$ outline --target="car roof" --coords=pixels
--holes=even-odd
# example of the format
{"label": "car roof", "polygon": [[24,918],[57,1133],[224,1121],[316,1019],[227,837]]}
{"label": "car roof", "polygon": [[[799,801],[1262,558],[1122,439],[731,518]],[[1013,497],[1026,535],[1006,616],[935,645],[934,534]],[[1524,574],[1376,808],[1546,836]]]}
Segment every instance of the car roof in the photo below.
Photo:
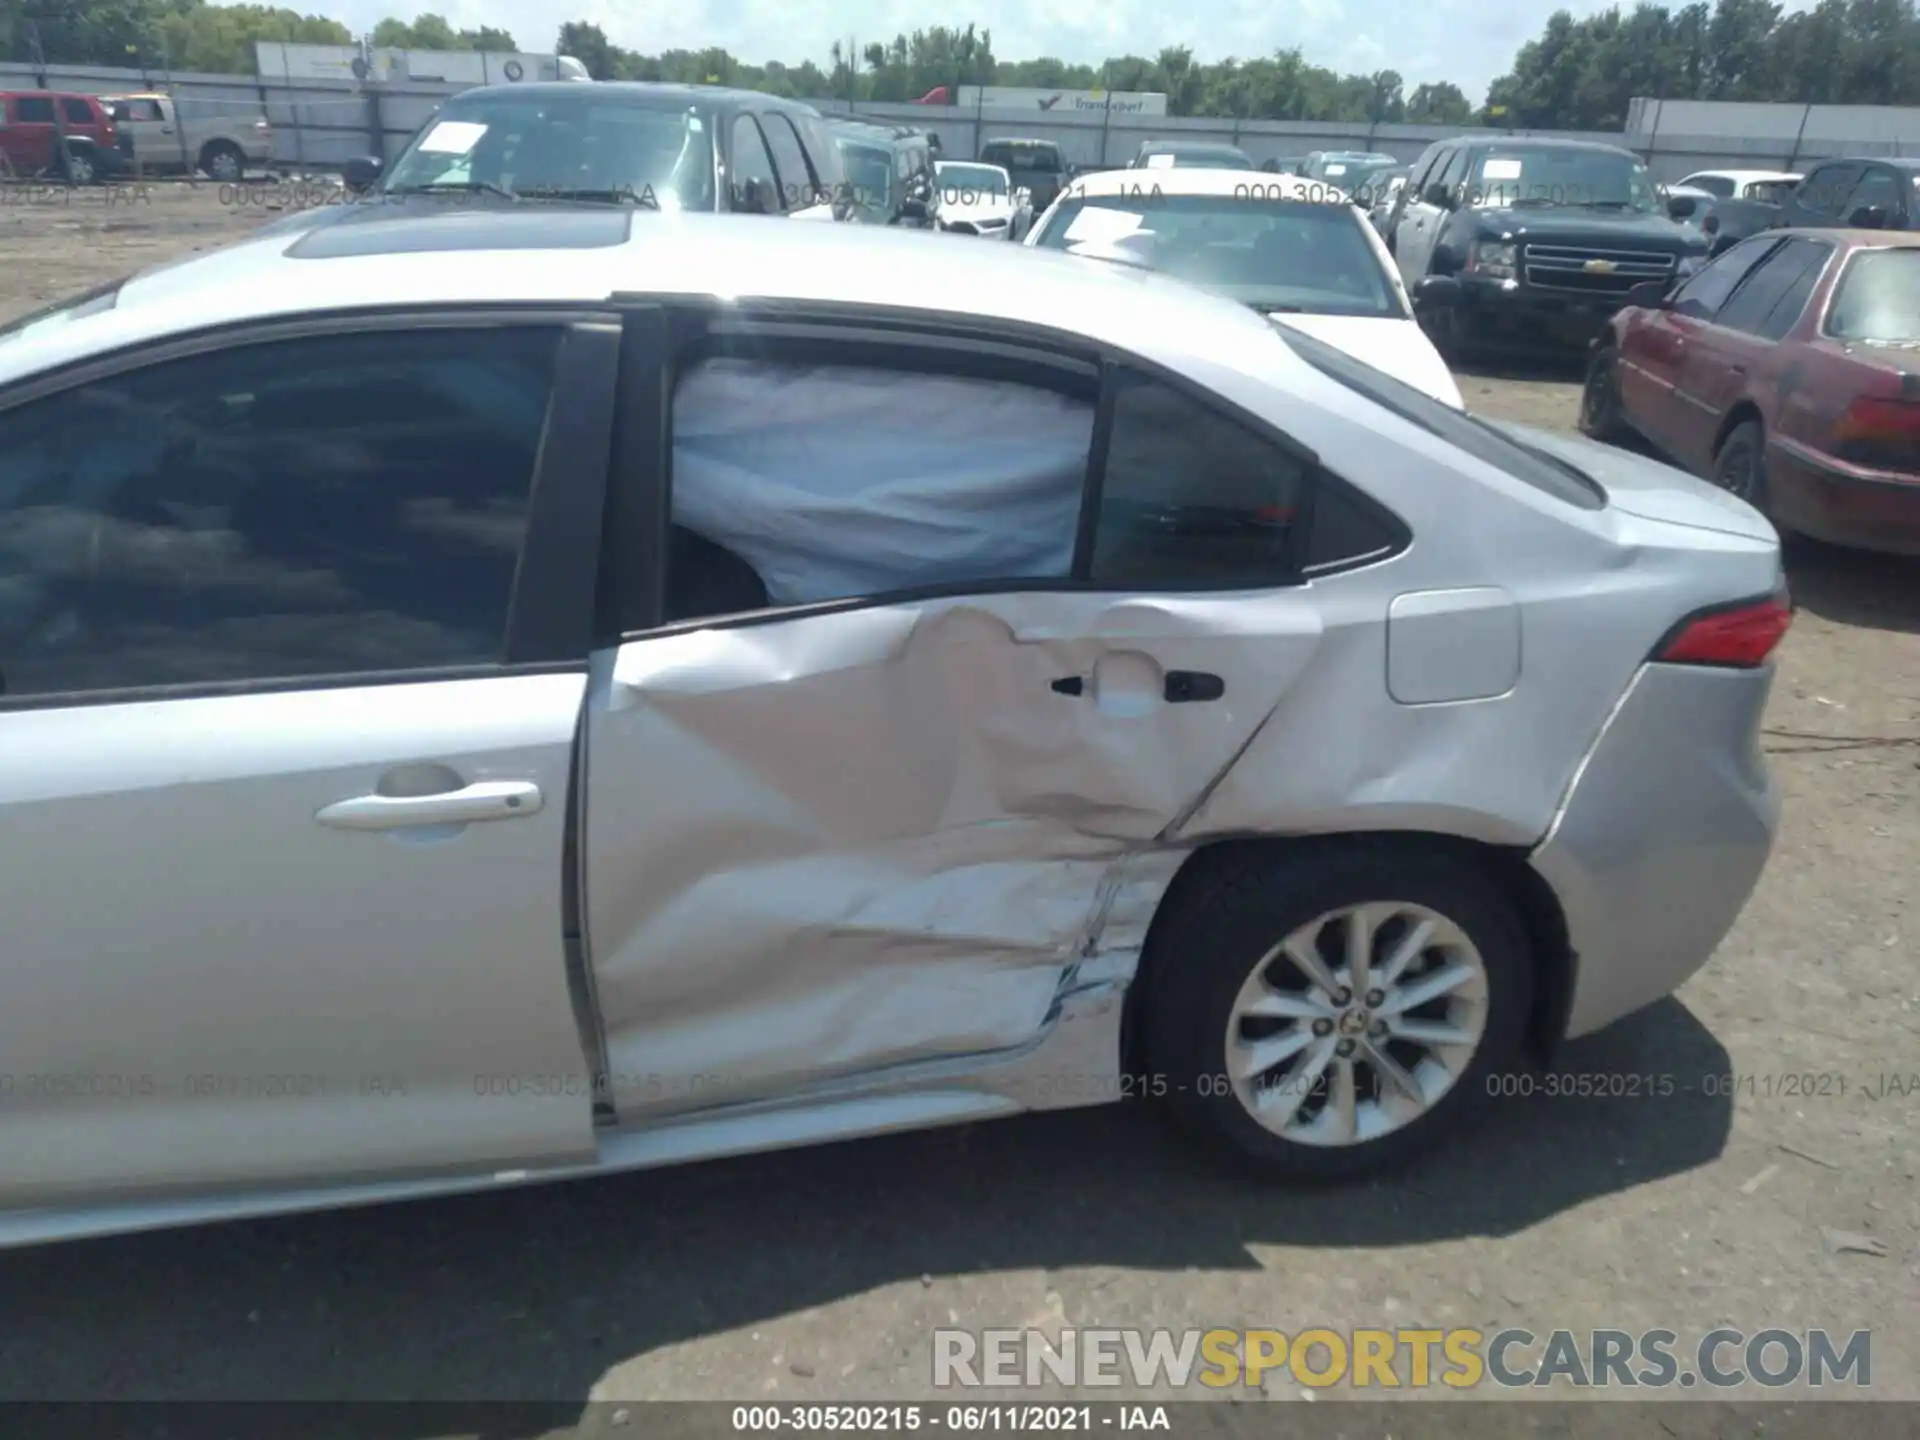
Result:
{"label": "car roof", "polygon": [[1920,232],[1836,227],[1794,227],[1762,231],[1760,235],[1787,239],[1812,238],[1828,240],[1845,249],[1898,248],[1920,248]]}
{"label": "car roof", "polygon": [[1139,195],[1148,187],[1161,196],[1233,196],[1257,185],[1260,199],[1286,199],[1290,190],[1303,200],[1324,197],[1328,188],[1321,182],[1299,176],[1203,167],[1176,167],[1151,171],[1152,180],[1144,180],[1140,169],[1104,171],[1079,177],[1074,184],[1076,197]]}
{"label": "car roof", "polygon": [[851,139],[857,139],[888,147],[915,140],[924,140],[924,136],[914,133],[901,131],[887,126],[835,117],[828,120],[829,127],[836,134]]}
{"label": "car roof", "polygon": [[[601,305],[618,296],[727,297],[883,307],[989,321],[1043,323],[1168,364],[1223,364],[1237,369],[1236,355],[1258,356],[1243,372],[1256,377],[1301,360],[1262,341],[1274,328],[1245,306],[1130,267],[1093,266],[1066,254],[995,246],[944,245],[888,227],[773,222],[760,217],[615,211],[592,212],[452,210],[429,216],[394,217],[265,235],[143,272],[126,282],[114,307],[40,334],[0,343],[0,385],[118,349],[230,324],[360,310],[468,305]],[[315,259],[295,254],[305,241],[343,237],[357,230],[354,252]]]}
{"label": "car roof", "polygon": [[507,83],[469,88],[449,98],[448,103],[511,97],[537,99],[606,100],[650,107],[669,105],[704,108],[748,106],[763,109],[784,109],[818,116],[819,112],[810,104],[744,88],[671,82],[612,81],[594,82],[589,90],[576,80],[526,83]]}
{"label": "car roof", "polygon": [[1244,153],[1240,147],[1224,142],[1175,140],[1159,140],[1143,142],[1142,152],[1163,151],[1186,151],[1200,153]]}
{"label": "car roof", "polygon": [[984,149],[993,145],[1006,145],[1020,147],[1059,149],[1058,143],[1052,140],[1024,137],[994,137],[983,142],[981,148]]}
{"label": "car roof", "polygon": [[1488,137],[1462,136],[1446,143],[1477,149],[1497,148],[1501,149],[1516,148],[1604,153],[1641,158],[1623,146],[1601,142],[1529,135],[1525,136]]}
{"label": "car roof", "polygon": [[1747,169],[1704,169],[1690,172],[1687,178],[1704,177],[1724,178],[1740,183],[1776,180],[1797,180],[1804,178],[1795,173],[1775,170]]}
{"label": "car roof", "polygon": [[1814,166],[1842,164],[1884,165],[1895,169],[1913,171],[1920,170],[1920,157],[1882,155],[1878,156],[1842,156],[1828,157],[1810,163]]}

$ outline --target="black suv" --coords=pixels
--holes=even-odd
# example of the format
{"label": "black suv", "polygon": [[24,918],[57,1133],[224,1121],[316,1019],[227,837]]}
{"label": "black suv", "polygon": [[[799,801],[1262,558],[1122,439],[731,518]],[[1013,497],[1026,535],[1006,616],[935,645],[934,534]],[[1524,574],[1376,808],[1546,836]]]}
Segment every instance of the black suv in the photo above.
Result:
{"label": "black suv", "polygon": [[838,118],[829,122],[835,140],[840,149],[855,221],[933,230],[937,226],[939,197],[933,162],[936,154],[927,135],[909,128],[870,124]]}
{"label": "black suv", "polygon": [[1699,264],[1707,241],[1668,217],[1643,161],[1624,148],[1594,143],[1531,138],[1459,138],[1436,143],[1418,158],[1382,229],[1410,292],[1431,278],[1452,278],[1460,288],[1445,287],[1454,302],[1431,307],[1435,339],[1457,359],[1496,337],[1543,339],[1583,347],[1626,302],[1627,291],[1648,280],[1669,283]]}
{"label": "black suv", "polygon": [[807,105],[752,91],[674,84],[557,82],[479,87],[447,99],[389,167],[374,158],[348,162],[344,177],[357,202],[297,212],[265,228],[281,231],[455,203],[491,208],[528,203],[574,207],[627,207],[851,219],[840,153],[821,114]]}
{"label": "black suv", "polygon": [[1015,191],[1025,189],[1029,193],[1032,212],[1037,217],[1051,204],[1075,173],[1065,160],[1057,144],[1051,141],[1022,138],[1000,138],[987,141],[977,157],[980,163],[998,166],[1007,171]]}

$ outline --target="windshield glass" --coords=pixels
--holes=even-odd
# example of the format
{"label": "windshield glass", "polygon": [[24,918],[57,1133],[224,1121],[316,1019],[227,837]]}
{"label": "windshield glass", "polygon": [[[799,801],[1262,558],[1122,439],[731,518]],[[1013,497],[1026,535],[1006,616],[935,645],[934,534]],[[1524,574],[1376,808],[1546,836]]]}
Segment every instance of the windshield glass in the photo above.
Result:
{"label": "windshield glass", "polygon": [[892,152],[887,149],[841,138],[836,140],[842,153],[846,171],[846,184],[858,205],[866,209],[883,211],[888,209],[894,172]]}
{"label": "windshield glass", "polygon": [[1013,172],[1022,171],[1049,174],[1059,173],[1064,167],[1059,151],[1051,146],[990,146],[982,155],[982,159]]}
{"label": "windshield glass", "polygon": [[1837,339],[1894,344],[1920,344],[1920,248],[1875,250],[1857,253],[1847,268],[1830,309],[1826,333]]}
{"label": "windshield glass", "polygon": [[117,302],[120,291],[129,278],[124,276],[105,285],[96,287],[40,308],[20,317],[0,328],[0,343],[41,335],[82,318],[112,309]]}
{"label": "windshield glass", "polygon": [[1006,172],[993,165],[941,162],[936,165],[936,173],[943,192],[943,200],[954,198],[960,203],[984,195],[1005,198],[1010,191],[1010,180]]}
{"label": "windshield glass", "polygon": [[1661,208],[1646,165],[1631,155],[1598,150],[1499,148],[1477,154],[1465,183],[1466,201],[1471,206],[1563,206],[1653,212]]}
{"label": "windshield glass", "polygon": [[561,98],[501,96],[451,99],[398,160],[381,187],[388,193],[471,189],[495,191],[522,198],[580,198],[618,200],[666,209],[707,210],[715,209],[714,163],[706,123],[692,111],[610,103],[589,94]]}
{"label": "windshield glass", "polygon": [[1237,186],[1242,195],[1183,196],[1139,193],[1066,199],[1038,243],[1041,247],[1070,251],[1075,245],[1109,243],[1123,239],[1155,269],[1265,310],[1405,319],[1406,312],[1360,225],[1366,223],[1345,203],[1261,199],[1262,184]]}
{"label": "windshield glass", "polygon": [[1389,176],[1398,172],[1397,161],[1367,160],[1328,167],[1328,172],[1324,178],[1330,184],[1342,188],[1362,204],[1370,204],[1379,188],[1385,184]]}
{"label": "windshield glass", "polygon": [[1168,149],[1148,151],[1144,158],[1145,168],[1200,168],[1252,170],[1256,168],[1251,159],[1241,151],[1229,147]]}

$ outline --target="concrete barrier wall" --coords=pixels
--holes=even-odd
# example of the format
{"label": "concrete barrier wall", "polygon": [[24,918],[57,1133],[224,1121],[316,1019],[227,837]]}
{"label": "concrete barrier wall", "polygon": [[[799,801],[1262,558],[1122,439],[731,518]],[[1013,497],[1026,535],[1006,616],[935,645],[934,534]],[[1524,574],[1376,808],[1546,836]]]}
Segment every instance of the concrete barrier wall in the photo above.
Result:
{"label": "concrete barrier wall", "polygon": [[[458,83],[413,79],[380,83],[54,66],[42,71],[16,64],[0,64],[0,89],[51,88],[101,93],[154,88],[252,116],[264,112],[275,131],[276,164],[289,169],[335,170],[349,158],[377,152],[392,159],[444,99],[468,87]],[[1464,132],[1451,127],[1073,114],[1011,109],[865,104],[823,98],[813,102],[822,112],[918,126],[939,134],[946,155],[972,157],[986,140],[1009,137],[1050,138],[1076,165],[1124,165],[1146,141],[1179,137],[1238,145],[1257,162],[1332,149],[1374,150],[1410,160],[1429,144]],[[1920,108],[1721,104],[1636,99],[1626,132],[1508,131],[1625,144],[1647,158],[1656,178],[1670,181],[1702,168],[1798,168],[1829,155],[1920,154]]]}

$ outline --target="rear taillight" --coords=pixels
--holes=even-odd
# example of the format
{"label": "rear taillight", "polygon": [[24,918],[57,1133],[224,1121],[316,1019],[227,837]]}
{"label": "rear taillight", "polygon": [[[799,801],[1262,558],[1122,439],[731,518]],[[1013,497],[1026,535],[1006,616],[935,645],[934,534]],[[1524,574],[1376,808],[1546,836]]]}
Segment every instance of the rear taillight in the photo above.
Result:
{"label": "rear taillight", "polygon": [[1789,629],[1793,614],[1791,599],[1784,587],[1766,600],[1740,602],[1697,612],[1676,626],[1651,657],[1657,662],[1750,670],[1765,664]]}
{"label": "rear taillight", "polygon": [[1920,471],[1920,403],[1897,399],[1862,397],[1854,400],[1832,431],[1833,454],[1854,463],[1879,468]]}

